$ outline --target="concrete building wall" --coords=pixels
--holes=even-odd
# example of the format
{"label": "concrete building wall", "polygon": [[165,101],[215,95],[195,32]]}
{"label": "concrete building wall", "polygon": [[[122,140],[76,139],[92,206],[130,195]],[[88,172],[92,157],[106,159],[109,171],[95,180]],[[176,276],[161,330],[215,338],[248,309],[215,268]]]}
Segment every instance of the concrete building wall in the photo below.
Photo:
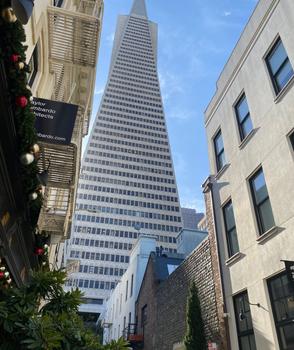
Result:
{"label": "concrete building wall", "polygon": [[130,263],[128,268],[113,291],[106,305],[106,314],[103,321],[111,325],[107,328],[105,328],[104,337],[104,341],[108,342],[123,336],[125,328],[128,327],[129,323],[134,324],[136,323],[135,312],[135,304],[143,278],[150,253],[156,251],[156,238],[146,235],[141,235],[133,249],[130,258]]}
{"label": "concrete building wall", "polygon": [[177,251],[179,254],[183,254],[184,256],[188,256],[207,236],[207,232],[194,229],[195,230],[186,229],[182,229],[179,234],[177,238]]}
{"label": "concrete building wall", "polygon": [[[280,349],[277,337],[267,284],[267,279],[285,270],[281,259],[294,260],[294,232],[294,174],[293,151],[287,136],[294,126],[294,90],[292,86],[293,78],[278,96],[276,96],[264,59],[275,40],[279,35],[287,52],[290,61],[294,67],[293,23],[294,19],[294,3],[290,0],[260,1],[218,81],[216,93],[207,109],[205,120],[209,147],[210,169],[212,174],[216,174],[213,184],[213,193],[215,204],[216,225],[218,229],[219,249],[225,288],[225,296],[228,309],[231,340],[231,345],[234,350],[239,348],[232,297],[242,291],[247,290],[250,302],[255,304],[260,303],[262,307],[251,306],[256,345],[258,350],[269,350]],[[260,165],[262,166],[273,212],[275,227],[260,238],[248,180]],[[229,259],[222,211],[222,207],[230,198],[232,200],[240,249],[240,253],[232,259]],[[233,107],[242,92],[246,94],[254,130],[245,142],[240,141],[237,122]],[[220,127],[222,132],[227,165],[221,172],[217,174],[213,142],[213,138]]]}

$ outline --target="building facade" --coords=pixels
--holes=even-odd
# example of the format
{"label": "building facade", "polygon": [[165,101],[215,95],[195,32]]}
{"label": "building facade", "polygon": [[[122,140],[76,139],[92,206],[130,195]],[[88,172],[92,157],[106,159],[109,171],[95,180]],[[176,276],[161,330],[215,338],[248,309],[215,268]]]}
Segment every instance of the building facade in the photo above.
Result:
{"label": "building facade", "polygon": [[[218,241],[219,254],[231,342],[231,349],[248,350],[288,350],[294,348],[294,285],[289,272],[294,260],[294,201],[294,151],[293,147],[294,117],[294,93],[293,84],[294,50],[293,39],[294,3],[290,0],[260,0],[219,78],[216,92],[205,113],[205,122],[209,147],[210,168],[212,176],[208,180],[207,186],[213,198],[213,205],[211,209],[214,215]],[[283,260],[289,261],[286,265]]]}
{"label": "building facade", "polygon": [[128,333],[132,332],[136,323],[135,310],[135,305],[144,275],[150,253],[156,251],[156,237],[141,234],[130,255],[130,263],[127,270],[122,277],[107,302],[106,313],[103,319],[104,333],[103,342],[107,343],[114,339],[117,339],[123,336],[126,337]]}
{"label": "building facade", "polygon": [[104,309],[106,300],[128,266],[130,253],[138,236],[140,230],[158,236],[158,244],[168,251],[176,252],[176,237],[181,227],[181,216],[176,183],[165,120],[157,70],[157,25],[147,19],[145,0],[135,0],[130,15],[119,16],[116,31],[108,80],[98,113],[84,155],[80,177],[74,226],[72,231],[72,235],[67,247],[67,258],[72,259],[79,259],[82,266],[78,274],[73,274],[67,283],[67,289],[77,285],[85,294],[87,298],[96,298],[97,305],[82,305],[81,310],[95,309],[98,314]]}
{"label": "building facade", "polygon": [[51,236],[50,249],[50,264],[60,266],[62,256],[60,246],[69,236],[74,212],[83,137],[88,133],[89,122],[92,111],[96,72],[103,14],[103,0],[88,1],[84,0],[49,0],[47,1],[35,1],[34,11],[28,23],[25,27],[27,51],[27,62],[31,70],[28,81],[34,96],[78,105],[78,112],[70,144],[65,146],[40,142],[41,156],[38,165],[43,172],[48,166],[48,159],[50,162],[49,177],[45,192],[43,205],[38,222],[39,230],[47,232]]}
{"label": "building facade", "polygon": [[[65,146],[46,143],[40,141],[34,147],[36,155],[34,163],[41,173],[50,166],[46,187],[38,188],[44,195],[43,206],[39,216],[39,210],[32,211],[29,205],[24,183],[20,159],[14,156],[19,152],[18,146],[28,135],[19,137],[14,108],[7,83],[13,75],[7,72],[1,55],[0,69],[1,109],[3,113],[3,120],[1,132],[0,183],[0,242],[1,250],[0,255],[3,264],[4,259],[16,284],[20,285],[28,279],[32,270],[39,264],[35,251],[39,244],[38,237],[45,236],[50,245],[49,262],[51,267],[59,267],[62,259],[60,244],[69,236],[75,200],[80,161],[82,137],[87,134],[94,90],[95,76],[103,13],[103,0],[88,1],[84,0],[37,0],[33,9],[32,15],[24,28],[26,39],[26,62],[30,69],[26,76],[28,87],[32,92],[33,96],[78,105],[78,114],[70,144]],[[2,1],[0,10],[11,14],[11,31],[21,24],[8,7],[10,2]],[[1,19],[1,38],[4,39],[6,33]],[[26,23],[31,13],[28,1]],[[13,41],[18,40],[17,35],[11,42],[9,49],[16,46]],[[25,66],[23,62],[19,62],[21,71]],[[18,35],[22,35],[22,27],[18,27],[20,31]],[[18,3],[13,2],[12,7]]]}
{"label": "building facade", "polygon": [[197,213],[195,209],[181,207],[181,211],[183,223],[183,228],[188,229],[194,230],[197,229],[199,222],[203,219],[204,215],[203,213]]}
{"label": "building facade", "polygon": [[[185,260],[164,255],[163,256],[153,253],[150,256],[136,305],[137,331],[137,335],[143,335],[143,350],[162,350],[185,349],[183,344],[186,331],[186,307],[191,283],[195,282],[198,289],[201,310],[207,342],[216,345],[218,350],[226,350],[226,334],[223,327],[223,321],[222,302],[219,297],[218,282],[215,278],[220,275],[215,274],[213,256],[212,252],[213,242],[207,236],[193,251]],[[219,314],[219,305],[221,311]]]}
{"label": "building facade", "polygon": [[196,230],[187,229],[183,228],[180,232],[177,238],[177,250],[178,254],[182,254],[185,258],[186,257],[206,238],[208,234],[206,231]]}

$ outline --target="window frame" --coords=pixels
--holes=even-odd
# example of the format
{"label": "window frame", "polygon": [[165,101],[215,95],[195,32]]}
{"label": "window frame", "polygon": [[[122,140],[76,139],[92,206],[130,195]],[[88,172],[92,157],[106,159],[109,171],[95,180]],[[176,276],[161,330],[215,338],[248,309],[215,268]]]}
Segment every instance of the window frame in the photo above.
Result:
{"label": "window frame", "polygon": [[[255,343],[255,348],[256,346],[255,334],[254,330],[251,312],[250,304],[247,290],[245,290],[233,296],[233,303],[235,316],[235,320],[236,326],[239,349],[242,350],[241,338],[253,336]],[[237,308],[237,298],[244,297],[242,296],[247,296],[248,304],[251,320],[252,325],[252,329],[244,331],[240,331],[239,326],[239,311]],[[243,300],[243,304],[245,303],[245,299],[241,299]]]}
{"label": "window frame", "polygon": [[[284,271],[272,277],[267,280],[267,285],[272,312],[275,325],[275,328],[279,344],[280,349],[282,349],[283,344],[280,332],[280,327],[282,327],[293,324],[294,320],[294,317],[289,318],[286,320],[278,321],[278,319],[276,309],[274,306],[274,302],[278,300],[279,299],[274,299],[272,290],[271,283],[272,282],[285,276],[286,276],[287,279],[287,275],[286,271]],[[293,298],[294,296],[294,287],[293,289]],[[283,298],[278,298],[281,299]]]}
{"label": "window frame", "polygon": [[[288,53],[280,36],[278,36],[274,41],[269,50],[266,54],[264,59],[265,59],[266,66],[276,95],[279,95],[284,88],[286,87],[289,82],[294,76],[294,71],[293,66],[290,61]],[[274,53],[278,47],[280,43],[282,44],[287,55],[285,59],[280,65],[276,73],[274,75],[269,61],[271,57],[272,58]],[[285,85],[284,85],[281,89],[277,83],[277,79],[276,78],[285,66],[285,65],[289,62],[292,68],[293,73]]]}
{"label": "window frame", "polygon": [[[216,166],[217,173],[221,171],[221,170],[225,165],[226,164],[225,151],[224,145],[222,131],[220,127],[214,136],[213,136],[214,154],[215,154]],[[217,152],[216,143],[216,141],[218,137],[221,137],[223,146],[220,152]],[[224,155],[224,165],[223,163],[220,167],[220,160],[219,160],[221,155]]]}
{"label": "window frame", "polygon": [[[253,174],[249,177],[249,183],[252,201],[253,203],[255,215],[258,227],[259,235],[261,236],[274,227],[275,227],[275,221],[271,204],[270,197],[268,191],[265,177],[264,172],[262,167],[259,167],[259,168],[255,170]],[[255,191],[253,181],[257,178],[260,173],[263,173],[264,181],[265,179],[265,184],[267,191],[267,197],[264,199],[259,203],[256,202]],[[274,225],[270,228],[266,230],[264,227],[261,214],[259,209],[267,200],[269,201],[271,209]]]}
{"label": "window frame", "polygon": [[[239,253],[240,251],[239,243],[238,238],[236,226],[236,224],[234,212],[234,208],[232,203],[232,199],[231,198],[227,200],[222,207],[223,217],[225,230],[226,238],[228,253],[229,258],[233,257],[234,255]],[[228,226],[226,216],[226,209],[230,204],[232,207],[234,219],[234,225],[232,228],[228,229]],[[230,233],[234,230],[236,231],[238,245],[238,249],[237,251],[233,253],[231,245]]]}
{"label": "window frame", "polygon": [[[238,128],[241,142],[245,140],[252,132],[254,128],[253,127],[252,118],[251,120],[251,115],[248,104],[247,97],[244,91],[243,91],[235,103],[234,106],[235,115],[237,120]],[[240,117],[241,119],[240,114],[238,108],[245,99],[248,107],[248,112],[241,122]],[[243,126],[244,124],[248,119],[251,121],[252,128],[249,133],[245,134]]]}

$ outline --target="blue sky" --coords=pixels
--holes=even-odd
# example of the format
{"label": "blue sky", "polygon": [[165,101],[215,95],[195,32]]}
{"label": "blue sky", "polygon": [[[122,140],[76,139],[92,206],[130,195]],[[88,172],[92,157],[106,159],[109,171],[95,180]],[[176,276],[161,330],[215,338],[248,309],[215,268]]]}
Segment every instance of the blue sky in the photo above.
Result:
{"label": "blue sky", "polygon": [[[203,112],[214,93],[216,81],[239,37],[257,2],[256,0],[184,0],[180,2],[175,0],[146,0],[149,19],[157,23],[159,31],[158,52],[158,61],[159,75],[169,135],[180,197],[182,206],[192,207],[200,211],[204,211],[204,206],[201,185],[208,175],[209,171]],[[104,0],[105,6],[95,92],[92,121],[96,115],[108,75],[113,40],[118,14],[128,14],[132,4],[132,0]]]}

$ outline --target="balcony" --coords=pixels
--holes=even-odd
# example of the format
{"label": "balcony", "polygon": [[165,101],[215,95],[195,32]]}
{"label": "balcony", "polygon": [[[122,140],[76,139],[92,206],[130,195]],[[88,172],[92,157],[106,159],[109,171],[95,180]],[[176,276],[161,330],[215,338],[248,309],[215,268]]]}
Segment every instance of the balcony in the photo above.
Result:
{"label": "balcony", "polygon": [[129,324],[123,331],[123,338],[129,342],[133,350],[134,349],[143,349],[144,347],[144,335],[142,334],[138,334],[137,331],[137,324]]}
{"label": "balcony", "polygon": [[69,237],[73,213],[75,206],[75,197],[79,173],[81,152],[82,132],[81,128],[82,122],[82,116],[79,110],[77,117],[70,145],[59,145],[40,142],[41,154],[41,158],[38,163],[40,170],[43,171],[48,167],[48,163],[50,160],[49,176],[48,183],[45,190],[43,205],[39,217],[38,226],[41,231],[45,231],[51,235],[51,244],[57,244],[63,241]]}
{"label": "balcony", "polygon": [[102,0],[79,0],[74,2],[76,6],[72,6],[73,1],[69,1],[65,3],[63,8],[55,6],[48,6],[49,51],[50,72],[55,76],[55,86],[53,99],[76,104],[80,106],[84,113],[83,135],[87,134],[88,130],[95,80],[95,68],[97,63],[98,49],[100,38],[103,10],[103,5]]}

